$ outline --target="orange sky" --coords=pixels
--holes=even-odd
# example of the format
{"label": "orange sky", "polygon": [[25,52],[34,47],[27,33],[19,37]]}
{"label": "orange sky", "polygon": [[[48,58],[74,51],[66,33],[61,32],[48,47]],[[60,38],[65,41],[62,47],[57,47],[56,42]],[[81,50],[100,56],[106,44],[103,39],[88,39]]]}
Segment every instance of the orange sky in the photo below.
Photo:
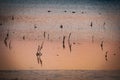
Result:
{"label": "orange sky", "polygon": [[[23,15],[19,15],[15,16],[15,20],[14,21],[10,20],[10,18],[6,17],[5,22],[6,20],[5,25],[2,26],[5,31],[2,31],[0,35],[1,35],[0,39],[0,69],[46,69],[76,69],[86,69],[90,70],[93,69],[97,70],[108,69],[120,69],[120,63],[119,65],[120,57],[120,48],[119,44],[120,42],[119,38],[120,38],[119,34],[119,30],[118,26],[120,26],[118,22],[119,18],[120,18],[119,15],[115,15],[111,14],[107,15],[105,14],[101,15],[95,14],[88,14],[81,15],[77,13],[75,14],[45,14],[37,16],[33,16],[27,15],[28,16]],[[42,57],[43,65],[41,68],[41,65],[37,63],[36,55],[38,45],[42,45],[41,44],[43,40],[43,32],[45,31],[50,34],[50,40],[45,39],[45,42],[43,48],[41,52],[43,53]],[[10,50],[4,45],[3,41],[7,32],[7,29],[11,30],[10,31],[10,36],[9,41],[11,40],[12,49]],[[67,40],[68,39],[68,35],[71,31],[72,35],[71,36],[72,52],[70,53]],[[62,38],[65,34],[66,38],[65,44],[66,48],[64,50],[62,47]],[[104,50],[102,51],[100,47],[101,40],[102,41],[104,41]],[[105,52],[108,51],[108,61],[105,61]],[[103,23],[106,22],[106,31],[103,30]],[[94,43],[91,42],[91,36],[93,36],[94,34]],[[62,23],[65,27],[61,30],[59,26],[61,25]],[[90,26],[91,20],[93,23],[93,28],[92,30]],[[26,39],[22,41],[22,37],[25,35]],[[34,29],[34,25],[36,25],[38,29]],[[112,55],[115,54],[117,55]]]}
{"label": "orange sky", "polygon": [[[35,53],[36,55],[37,49],[37,45],[42,43],[41,42],[41,40],[38,44],[38,42],[30,41],[14,41],[12,44],[12,50],[10,50],[4,46],[5,45],[1,42],[2,46],[1,44],[0,65],[0,69],[89,69],[87,70],[96,69],[120,69],[119,61],[120,57],[119,51],[117,54],[117,49],[119,47],[115,47],[115,44],[111,45],[109,44],[105,44],[105,50],[103,51],[102,52],[98,43],[92,43],[94,44],[87,42],[81,42],[80,44],[76,44],[72,46],[72,50],[71,54],[70,52],[67,45],[66,44],[66,49],[64,49],[62,48],[62,44],[59,42],[52,42],[46,41],[44,45],[44,47],[41,52],[43,53],[42,57],[41,57],[43,61],[43,65],[42,68],[40,64],[37,64],[37,59]],[[109,51],[108,56],[108,61],[105,61],[105,53],[107,50]],[[116,53],[115,57],[113,54],[113,53]]]}

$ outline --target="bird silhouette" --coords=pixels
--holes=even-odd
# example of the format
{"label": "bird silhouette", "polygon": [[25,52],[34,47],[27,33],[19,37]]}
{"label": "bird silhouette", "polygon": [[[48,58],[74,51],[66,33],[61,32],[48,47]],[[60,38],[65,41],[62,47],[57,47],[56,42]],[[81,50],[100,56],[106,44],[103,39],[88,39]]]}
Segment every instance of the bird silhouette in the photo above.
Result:
{"label": "bird silhouette", "polygon": [[8,46],[7,39],[9,38],[5,37],[4,42],[4,43],[6,47]]}
{"label": "bird silhouette", "polygon": [[68,11],[65,10],[64,12],[66,13]]}
{"label": "bird silhouette", "polygon": [[63,50],[65,47],[65,36],[63,36]]}
{"label": "bird silhouette", "polygon": [[83,10],[81,13],[84,14]]}
{"label": "bird silhouette", "polygon": [[93,23],[91,21],[90,27],[91,25],[91,29],[93,27]]}
{"label": "bird silhouette", "polygon": [[73,42],[74,45],[77,43]]}
{"label": "bird silhouette", "polygon": [[70,32],[68,38],[68,43],[70,52],[72,51],[72,47],[71,49],[72,45],[70,42],[71,33]]}
{"label": "bird silhouette", "polygon": [[60,25],[61,30],[63,27],[63,25]]}
{"label": "bird silhouette", "polygon": [[25,40],[25,36],[23,36],[23,40]]}
{"label": "bird silhouette", "polygon": [[103,41],[102,40],[100,45],[101,47],[102,52],[103,50]]}
{"label": "bird silhouette", "polygon": [[74,11],[72,11],[72,13],[77,13]]}
{"label": "bird silhouette", "polygon": [[38,28],[36,27],[38,26],[34,25],[34,29]]}
{"label": "bird silhouette", "polygon": [[105,60],[108,61],[107,55],[108,57],[108,51],[106,51],[105,56]]}
{"label": "bird silhouette", "polygon": [[48,33],[47,39],[49,40],[49,35]]}
{"label": "bird silhouette", "polygon": [[44,40],[46,37],[46,32],[44,30],[44,35],[43,33],[44,36]]}
{"label": "bird silhouette", "polygon": [[14,20],[14,16],[12,16],[12,20]]}
{"label": "bird silhouette", "polygon": [[48,14],[49,13],[52,11],[48,10]]}
{"label": "bird silhouette", "polygon": [[36,53],[38,64],[40,63],[42,67],[43,61],[42,63],[41,56],[42,56],[41,49],[43,48],[44,40],[41,45],[42,46],[38,45],[37,53]]}
{"label": "bird silhouette", "polygon": [[7,48],[8,46],[8,41],[7,43],[9,36],[9,31],[8,31],[4,40],[4,43]]}

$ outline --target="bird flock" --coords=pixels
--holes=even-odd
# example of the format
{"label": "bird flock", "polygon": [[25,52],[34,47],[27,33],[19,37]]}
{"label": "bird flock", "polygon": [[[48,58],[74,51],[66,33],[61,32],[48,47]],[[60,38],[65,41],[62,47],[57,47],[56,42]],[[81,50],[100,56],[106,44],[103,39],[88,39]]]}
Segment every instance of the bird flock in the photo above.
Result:
{"label": "bird flock", "polygon": [[[40,44],[42,45],[38,44],[38,48],[36,54],[38,64],[41,64],[42,67],[43,63],[43,62],[41,58],[42,54],[41,50],[43,49],[43,46],[45,42],[46,37],[49,41],[50,37],[50,34],[46,34],[48,33],[44,31],[43,36],[44,38],[42,43]],[[64,34],[62,40],[62,46],[64,50],[66,48],[66,44],[65,46],[67,40],[68,44],[68,45],[70,53],[72,52],[72,46],[71,37],[72,33],[70,32],[68,35],[68,40],[67,38]],[[11,40],[9,38],[9,31],[8,29],[6,36],[5,34],[4,42],[5,46],[10,49],[12,48],[11,44]],[[100,46],[101,50],[104,51],[104,41],[101,41]],[[108,51],[105,51],[105,56],[104,56],[106,61],[108,61]],[[105,28],[106,23],[104,21],[103,25],[103,29],[106,30],[106,26]],[[59,27],[61,30],[65,27],[63,25],[62,23]],[[94,25],[93,26],[93,22],[90,22],[90,25],[89,25],[91,28],[92,29]],[[94,35],[92,35],[92,42],[93,44],[95,40],[94,39]],[[34,29],[37,29],[39,27],[36,25],[34,25]],[[24,41],[26,38],[25,34],[22,38]],[[15,20],[14,15],[13,17],[12,15],[11,20]],[[53,11],[49,10],[48,9],[48,13],[51,13]],[[71,12],[74,14],[77,12],[73,11]],[[1,26],[4,24],[0,23],[0,27]],[[67,10],[63,11],[66,13],[67,13]],[[112,55],[117,55],[115,53]],[[81,13],[84,14],[84,12]],[[57,56],[59,56],[58,53]],[[74,43],[75,45],[75,42]]]}

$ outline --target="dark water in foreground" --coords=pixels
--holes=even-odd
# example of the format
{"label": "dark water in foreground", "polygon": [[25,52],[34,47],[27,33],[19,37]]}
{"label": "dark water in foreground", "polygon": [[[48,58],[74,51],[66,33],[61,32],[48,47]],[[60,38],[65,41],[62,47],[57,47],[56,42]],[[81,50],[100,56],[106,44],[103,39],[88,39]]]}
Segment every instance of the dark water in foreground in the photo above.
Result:
{"label": "dark water in foreground", "polygon": [[14,70],[10,71],[9,70],[5,71],[0,71],[0,80],[120,80],[120,70],[116,71],[118,70],[114,71],[109,71],[97,70],[99,71],[93,70],[20,70],[12,71]]}

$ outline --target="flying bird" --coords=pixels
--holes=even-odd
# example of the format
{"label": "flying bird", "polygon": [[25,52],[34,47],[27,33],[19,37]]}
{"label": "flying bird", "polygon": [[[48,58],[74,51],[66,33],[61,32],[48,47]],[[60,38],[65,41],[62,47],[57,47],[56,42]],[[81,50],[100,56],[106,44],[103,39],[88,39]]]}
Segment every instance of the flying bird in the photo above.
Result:
{"label": "flying bird", "polygon": [[71,33],[70,32],[68,38],[68,43],[70,52],[72,51],[72,47],[71,49],[72,45],[70,42]]}
{"label": "flying bird", "polygon": [[93,27],[93,23],[91,21],[90,27],[91,25],[91,29]]}
{"label": "flying bird", "polygon": [[44,40],[46,37],[46,32],[44,30]]}
{"label": "flying bird", "polygon": [[63,27],[63,25],[60,25],[61,30]]}
{"label": "flying bird", "polygon": [[101,47],[102,52],[103,50],[103,41],[102,40],[100,45]]}
{"label": "flying bird", "polygon": [[48,10],[49,13],[52,11]]}
{"label": "flying bird", "polygon": [[64,12],[66,13],[68,11],[65,10]]}
{"label": "flying bird", "polygon": [[84,14],[83,10],[81,13]]}
{"label": "flying bird", "polygon": [[105,56],[105,60],[108,61],[108,57],[107,59],[108,55],[108,51],[106,51]]}
{"label": "flying bird", "polygon": [[49,40],[49,35],[48,33],[47,39]]}
{"label": "flying bird", "polygon": [[8,42],[7,41],[9,37],[9,31],[8,31],[4,40],[4,43],[7,48],[8,46]]}
{"label": "flying bird", "polygon": [[38,28],[36,27],[38,26],[34,25],[34,29]]}
{"label": "flying bird", "polygon": [[77,13],[74,11],[72,11],[72,13]]}
{"label": "flying bird", "polygon": [[6,47],[8,46],[7,39],[9,38],[5,37],[4,42],[4,43]]}
{"label": "flying bird", "polygon": [[74,45],[77,43],[73,42]]}
{"label": "flying bird", "polygon": [[41,59],[42,54],[41,51],[42,47],[43,49],[44,40],[41,45],[42,46],[38,45],[37,53],[36,53],[38,64],[40,63],[42,67],[42,63],[43,63]]}
{"label": "flying bird", "polygon": [[65,36],[63,36],[63,50],[65,47]]}
{"label": "flying bird", "polygon": [[23,40],[25,40],[25,36],[23,36]]}
{"label": "flying bird", "polygon": [[12,20],[14,20],[14,16],[12,16]]}

